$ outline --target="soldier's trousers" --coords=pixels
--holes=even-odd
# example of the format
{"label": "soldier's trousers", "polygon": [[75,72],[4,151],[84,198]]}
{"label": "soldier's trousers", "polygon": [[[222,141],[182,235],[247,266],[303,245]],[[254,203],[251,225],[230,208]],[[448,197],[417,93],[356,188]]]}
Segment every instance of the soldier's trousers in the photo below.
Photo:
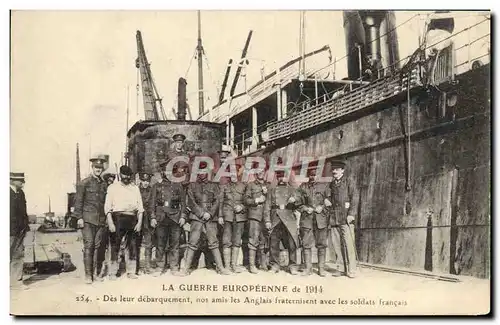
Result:
{"label": "soldier's trousers", "polygon": [[10,282],[11,286],[21,285],[23,276],[24,252],[24,239],[27,232],[24,231],[20,233],[10,237]]}
{"label": "soldier's trousers", "polygon": [[264,250],[265,246],[265,238],[263,232],[263,226],[261,221],[253,220],[255,219],[251,219],[247,222],[249,223],[249,228],[248,249],[251,250]]}
{"label": "soldier's trousers", "polygon": [[319,229],[317,226],[316,220],[314,220],[312,229],[301,227],[300,230],[300,234],[302,242],[303,249],[312,249],[313,246],[316,246],[317,249],[326,249],[327,245],[328,233],[328,228]]}
{"label": "soldier's trousers", "polygon": [[193,260],[190,267],[193,271],[194,270],[198,268],[201,255],[203,252],[205,267],[208,269],[215,269],[215,265],[213,257],[208,248],[207,238],[205,233],[202,232],[198,244],[198,250],[195,251],[194,255]]}
{"label": "soldier's trousers", "polygon": [[166,250],[168,253],[168,260],[170,268],[173,272],[179,270],[179,250],[181,234],[183,231],[181,227],[177,223],[170,219],[167,216],[157,228],[158,245],[157,250],[157,256],[160,260],[160,262],[157,262],[159,266],[165,265],[163,261],[166,261]]}
{"label": "soldier's trousers", "polygon": [[215,222],[209,221],[205,223],[195,220],[191,220],[190,237],[189,235],[188,247],[194,251],[198,250],[199,246],[200,239],[205,227],[208,246],[209,250],[215,249],[219,249],[219,241],[217,236],[218,232],[218,224]]}
{"label": "soldier's trousers", "polygon": [[283,246],[288,250],[289,264],[290,267],[296,266],[297,262],[296,255],[297,246],[292,236],[283,222],[280,221],[276,226],[272,229],[270,239],[270,261],[271,265],[275,267],[280,265],[280,243],[283,243]]}
{"label": "soldier's trousers", "polygon": [[94,271],[103,248],[107,239],[107,228],[102,225],[96,225],[85,222],[82,231],[84,250],[83,258],[84,260],[85,275],[88,277],[92,277]]}
{"label": "soldier's trousers", "polygon": [[126,268],[127,273],[132,274],[138,274],[139,268],[139,258],[135,259],[132,259],[129,252],[132,242],[134,242],[135,256],[139,256],[138,251],[140,244],[142,234],[134,232],[134,228],[137,222],[136,216],[117,213],[113,213],[113,219],[116,229],[115,233],[110,233],[111,255],[110,275],[116,275],[118,268],[118,258],[122,252],[125,256]]}
{"label": "soldier's trousers", "polygon": [[154,247],[154,243],[156,234],[156,229],[150,226],[143,226],[142,234],[143,232],[142,245],[144,246],[145,250],[151,252],[153,247]]}
{"label": "soldier's trousers", "polygon": [[344,267],[344,272],[355,272],[357,267],[355,246],[354,241],[353,235],[351,231],[351,226],[347,224],[342,225],[338,225],[331,228],[333,232],[337,232],[340,239],[340,248],[342,256]]}
{"label": "soldier's trousers", "polygon": [[245,224],[245,221],[236,222],[236,221],[231,222],[227,220],[224,224],[223,235],[223,247],[226,248],[237,247],[237,248],[241,247],[242,243],[242,236]]}

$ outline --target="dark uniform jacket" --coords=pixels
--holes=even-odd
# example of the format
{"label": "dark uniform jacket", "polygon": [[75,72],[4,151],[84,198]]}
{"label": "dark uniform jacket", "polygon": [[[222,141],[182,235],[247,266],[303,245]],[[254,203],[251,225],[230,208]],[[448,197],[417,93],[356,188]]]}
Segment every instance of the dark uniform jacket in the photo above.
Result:
{"label": "dark uniform jacket", "polygon": [[16,194],[11,187],[10,192],[10,236],[15,236],[20,234],[24,231],[28,230],[29,224],[29,219],[27,213],[25,194],[22,190],[18,190]]}
{"label": "dark uniform jacket", "polygon": [[338,181],[334,180],[330,183],[331,199],[332,204],[331,211],[330,225],[334,226],[347,224],[347,215],[355,216],[354,211],[355,213],[356,206],[354,188],[351,181],[344,176]]}
{"label": "dark uniform jacket", "polygon": [[163,178],[161,182],[158,182],[153,185],[149,199],[149,204],[151,219],[156,219],[158,223],[164,222],[165,218],[169,218],[178,224],[182,213],[185,209],[186,195],[184,186],[180,183],[172,182],[167,179]]}
{"label": "dark uniform jacket", "polygon": [[[330,188],[328,183],[307,182],[300,186],[299,190],[301,198],[300,199],[301,209],[300,228],[313,229],[313,221],[316,220],[318,229],[323,229],[329,225],[329,212],[327,207],[325,207],[324,202],[325,198],[331,201]],[[317,213],[314,211],[310,214],[306,212],[306,207],[311,207],[315,210],[318,205],[323,207],[322,213]]]}
{"label": "dark uniform jacket", "polygon": [[[281,221],[285,226],[297,245],[298,245],[297,222],[294,212],[300,205],[300,195],[298,191],[290,185],[286,183],[281,183],[270,189],[266,204],[266,212],[264,216],[264,220],[271,223],[271,228],[273,228]],[[294,203],[288,203],[289,198],[293,196],[297,201]]]}
{"label": "dark uniform jacket", "polygon": [[100,178],[92,175],[82,180],[76,187],[75,208],[75,214],[78,219],[83,219],[85,222],[96,225],[105,225],[106,217],[105,219],[104,206],[107,187],[107,183]]}
{"label": "dark uniform jacket", "polygon": [[143,223],[144,227],[149,227],[150,223],[150,214],[151,210],[149,207],[151,190],[151,186],[146,187],[140,186],[139,187],[143,203],[144,210]]}
{"label": "dark uniform jacket", "polygon": [[191,220],[195,220],[203,222],[202,217],[205,212],[207,212],[211,215],[211,219],[208,221],[217,221],[222,197],[222,193],[218,184],[214,182],[197,180],[199,181],[193,183],[189,183],[187,192],[188,200],[188,206],[191,210],[190,217]]}
{"label": "dark uniform jacket", "polygon": [[244,197],[248,212],[247,217],[253,220],[262,221],[265,209],[266,202],[258,204],[255,203],[255,199],[263,195],[267,197],[269,189],[265,182],[261,184],[256,181],[250,183],[246,186],[245,195]]}
{"label": "dark uniform jacket", "polygon": [[[225,221],[232,222],[239,222],[246,221],[247,218],[244,199],[245,197],[246,184],[242,182],[231,182],[221,187],[222,197],[220,215],[223,216]],[[234,209],[238,204],[243,207],[242,211],[236,213]]]}

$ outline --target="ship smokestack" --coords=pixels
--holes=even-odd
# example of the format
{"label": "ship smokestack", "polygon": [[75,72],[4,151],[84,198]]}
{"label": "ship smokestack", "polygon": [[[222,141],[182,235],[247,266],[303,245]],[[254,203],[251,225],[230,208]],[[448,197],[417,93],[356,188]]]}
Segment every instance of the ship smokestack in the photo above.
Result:
{"label": "ship smokestack", "polygon": [[365,33],[362,20],[359,11],[343,11],[343,21],[346,45],[348,76],[348,80],[358,80],[361,76],[361,71],[363,71],[366,66],[363,61],[365,54]]}
{"label": "ship smokestack", "polygon": [[187,106],[186,97],[186,87],[187,83],[185,79],[183,78],[179,78],[178,85],[178,106],[177,119],[183,121],[186,119]]}
{"label": "ship smokestack", "polygon": [[364,10],[360,11],[344,11],[343,15],[344,21],[344,29],[346,41],[348,72],[348,79],[354,80],[370,75],[375,78],[383,76],[388,73],[392,73],[399,68],[399,58],[398,41],[395,27],[395,15],[392,11]]}

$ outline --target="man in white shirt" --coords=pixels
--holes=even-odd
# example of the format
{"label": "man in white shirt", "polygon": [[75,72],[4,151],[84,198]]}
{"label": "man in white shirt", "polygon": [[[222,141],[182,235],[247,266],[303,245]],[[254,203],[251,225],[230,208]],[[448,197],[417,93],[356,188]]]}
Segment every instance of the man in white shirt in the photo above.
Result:
{"label": "man in white shirt", "polygon": [[139,271],[139,258],[134,260],[130,258],[129,248],[135,241],[135,256],[139,256],[140,243],[144,209],[139,187],[131,182],[133,173],[129,166],[120,166],[120,182],[114,183],[108,187],[106,199],[104,208],[107,218],[108,227],[110,232],[111,254],[110,273],[110,279],[115,279],[118,268],[118,258],[121,252],[125,253],[127,277],[136,279]]}

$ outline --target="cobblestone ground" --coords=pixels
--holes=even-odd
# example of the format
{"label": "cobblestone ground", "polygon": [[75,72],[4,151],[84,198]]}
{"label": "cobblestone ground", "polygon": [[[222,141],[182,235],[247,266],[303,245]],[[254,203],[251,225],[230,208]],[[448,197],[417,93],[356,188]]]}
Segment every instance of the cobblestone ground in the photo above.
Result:
{"label": "cobblestone ground", "polygon": [[[483,314],[489,312],[490,289],[488,280],[460,276],[461,282],[453,283],[407,275],[395,274],[362,268],[355,279],[344,277],[330,277],[322,278],[315,274],[308,277],[294,276],[284,271],[274,274],[262,271],[258,274],[243,273],[223,276],[204,268],[196,270],[189,277],[175,277],[168,273],[159,277],[151,275],[142,275],[137,279],[119,278],[114,281],[107,280],[89,285],[83,284],[82,245],[77,233],[58,235],[59,242],[71,256],[76,267],[76,271],[51,275],[31,275],[25,282],[27,290],[11,290],[11,313],[19,315],[106,315],[111,314],[134,315],[187,314],[241,315],[246,314],[316,315],[375,314],[389,315],[396,314]],[[51,241],[55,235],[46,235],[41,241]]]}

